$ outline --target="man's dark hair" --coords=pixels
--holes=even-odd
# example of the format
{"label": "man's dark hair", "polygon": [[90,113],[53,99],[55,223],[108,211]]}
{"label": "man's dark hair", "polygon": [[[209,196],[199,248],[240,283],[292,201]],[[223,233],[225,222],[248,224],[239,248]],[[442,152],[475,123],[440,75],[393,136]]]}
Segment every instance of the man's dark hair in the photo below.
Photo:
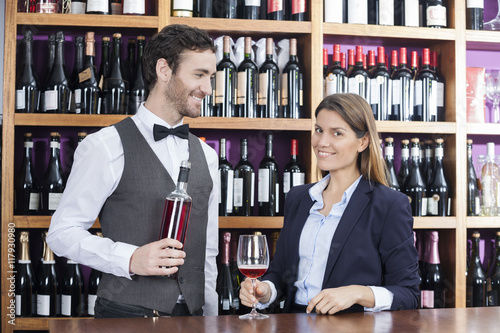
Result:
{"label": "man's dark hair", "polygon": [[158,33],[151,38],[146,45],[143,56],[143,70],[145,78],[151,91],[157,82],[156,67],[157,61],[162,58],[166,60],[174,75],[176,74],[181,60],[181,53],[186,50],[190,50],[200,52],[210,50],[215,53],[215,47],[212,40],[207,32],[198,28],[185,25],[174,24],[166,26]]}

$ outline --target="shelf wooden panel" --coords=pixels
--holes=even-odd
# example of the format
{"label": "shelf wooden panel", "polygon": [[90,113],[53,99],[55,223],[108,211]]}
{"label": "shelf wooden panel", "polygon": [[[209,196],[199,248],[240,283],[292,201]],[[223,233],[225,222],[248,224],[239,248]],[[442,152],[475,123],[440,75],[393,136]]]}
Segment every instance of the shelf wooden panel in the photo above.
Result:
{"label": "shelf wooden panel", "polygon": [[[50,225],[51,216],[45,216],[41,215],[37,216],[29,216],[13,215],[13,221],[17,227],[15,228],[24,229],[37,228],[44,229],[48,229]],[[91,228],[100,228],[100,224],[98,220],[97,220]]]}
{"label": "shelf wooden panel", "polygon": [[158,16],[139,16],[129,15],[125,16],[119,15],[102,15],[80,14],[54,14],[32,13],[17,13],[17,24],[22,25],[58,26],[56,27],[67,26],[92,27],[111,27],[134,28],[147,28],[158,29]]}
{"label": "shelf wooden panel", "polygon": [[93,317],[72,318],[54,317],[50,318],[34,317],[30,318],[26,317],[27,318],[18,317],[15,321],[15,330],[33,330],[37,331],[42,330],[49,331],[49,320],[53,321],[53,320],[57,321],[61,320],[78,319],[93,319]]}
{"label": "shelf wooden panel", "polygon": [[387,121],[377,121],[376,124],[378,132],[393,133],[427,133],[431,134],[435,133],[440,134],[455,134],[457,127],[456,123],[452,122],[425,122],[415,121],[409,122]]}
{"label": "shelf wooden panel", "polygon": [[281,229],[283,226],[283,217],[267,217],[259,216],[245,217],[232,216],[228,217],[219,217],[219,228],[222,229]]}
{"label": "shelf wooden panel", "polygon": [[414,229],[456,229],[457,225],[457,217],[445,217],[433,216],[431,217],[427,216],[425,217],[414,217]]}
{"label": "shelf wooden panel", "polygon": [[496,216],[498,217],[467,217],[467,228],[495,228],[500,229],[500,217]]}
{"label": "shelf wooden panel", "polygon": [[496,31],[483,31],[467,30],[465,33],[465,37],[466,41],[467,49],[482,50],[492,50],[496,51],[500,50],[500,32]]}
{"label": "shelf wooden panel", "polygon": [[474,123],[470,123],[466,125],[466,133],[472,135],[500,135],[500,124],[488,123],[480,124],[482,123],[472,124]]}

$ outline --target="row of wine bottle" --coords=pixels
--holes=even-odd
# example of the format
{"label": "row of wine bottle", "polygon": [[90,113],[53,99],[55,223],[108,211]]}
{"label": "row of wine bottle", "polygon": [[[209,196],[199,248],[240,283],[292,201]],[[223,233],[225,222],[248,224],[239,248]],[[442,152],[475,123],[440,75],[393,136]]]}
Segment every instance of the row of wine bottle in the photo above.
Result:
{"label": "row of wine bottle", "polygon": [[[220,138],[219,157],[220,196],[219,209],[219,216],[226,216],[232,215],[239,216],[253,216],[255,189],[255,169],[248,159],[248,139],[241,139],[240,146],[240,160],[233,169],[232,164],[226,159],[226,138]],[[266,153],[259,165],[257,180],[258,200],[258,215],[263,216],[275,216],[281,214],[284,200],[290,189],[294,186],[305,184],[305,168],[299,163],[298,158],[297,140],[293,139],[291,143],[291,156],[290,160],[283,170],[282,187],[280,183],[279,168],[273,154],[273,137],[270,133],[266,138]]]}
{"label": "row of wine bottle", "polygon": [[[113,36],[113,53],[110,59],[110,37],[102,37],[101,62],[98,74],[94,63],[95,53],[95,41],[93,32],[87,32],[84,39],[83,35],[75,37],[75,60],[72,74],[68,76],[64,59],[64,49],[65,37],[62,30],[48,36],[49,57],[47,75],[45,83],[41,84],[34,67],[33,56],[33,34],[28,28],[21,43],[24,47],[22,61],[16,79],[16,112],[27,113],[39,112],[52,113],[105,114],[134,114],[142,102],[146,100],[149,91],[143,74],[142,57],[145,44],[145,36],[139,36],[135,39],[128,39],[128,58],[122,62],[121,57],[121,34],[116,32]],[[136,43],[137,45],[137,62],[136,59]],[[85,44],[85,58],[84,55],[84,42]]]}
{"label": "row of wine bottle", "polygon": [[426,140],[422,148],[418,138],[412,138],[410,147],[410,141],[406,139],[401,141],[401,160],[398,173],[396,174],[394,166],[394,139],[388,136],[385,140],[385,160],[387,168],[387,175],[388,185],[392,188],[406,194],[409,198],[413,216],[450,216],[451,199],[449,196],[449,187],[445,177],[443,164],[444,150],[444,140],[440,137],[434,141],[434,152],[432,145],[432,140]]}
{"label": "row of wine bottle", "polygon": [[387,59],[384,47],[377,47],[377,58],[374,51],[368,51],[368,62],[363,52],[363,46],[356,46],[356,51],[349,49],[347,58],[348,62],[346,70],[344,57],[346,53],[340,53],[340,44],[335,44],[333,48],[333,64],[328,69],[328,51],[324,48],[324,83],[326,96],[337,93],[354,93],[364,97],[371,106],[376,120],[423,121],[445,121],[444,90],[444,79],[437,73],[437,53],[426,48],[422,49],[422,65],[419,67],[418,54],[415,50],[411,52],[411,63],[408,67],[407,48],[399,48],[399,62],[397,49],[391,51],[391,68],[387,68]]}
{"label": "row of wine bottle", "polygon": [[[47,231],[42,233],[43,251],[41,260],[34,273],[29,250],[29,231],[20,231],[19,236],[18,252],[16,265],[15,294],[16,316],[21,317],[39,316],[46,317],[62,316],[71,317],[93,316],[97,290],[102,273],[92,268],[86,289],[81,268],[79,264],[71,260],[67,260],[65,272],[61,281],[57,273],[55,255],[47,244],[45,239]],[[102,233],[98,232],[98,236],[102,237]]]}
{"label": "row of wine bottle", "polygon": [[273,38],[266,38],[266,58],[259,69],[252,59],[252,41],[251,37],[245,37],[244,46],[244,58],[237,68],[231,58],[231,40],[229,36],[223,36],[223,55],[217,66],[216,78],[213,84],[213,95],[205,97],[201,110],[201,116],[263,118],[304,118],[303,85],[303,71],[297,59],[297,40],[293,37],[289,42],[289,60],[283,69],[280,77],[280,70],[273,57],[275,48]]}
{"label": "row of wine bottle", "polygon": [[84,14],[100,14],[105,15],[109,14],[116,15],[144,15],[146,11],[146,0],[28,0],[18,0],[18,12],[39,13],[47,13]]}
{"label": "row of wine bottle", "polygon": [[440,261],[439,250],[439,235],[438,231],[414,231],[414,240],[419,256],[419,264],[420,288],[421,293],[420,302],[420,308],[444,308],[446,304],[445,291],[445,277],[444,277]]}

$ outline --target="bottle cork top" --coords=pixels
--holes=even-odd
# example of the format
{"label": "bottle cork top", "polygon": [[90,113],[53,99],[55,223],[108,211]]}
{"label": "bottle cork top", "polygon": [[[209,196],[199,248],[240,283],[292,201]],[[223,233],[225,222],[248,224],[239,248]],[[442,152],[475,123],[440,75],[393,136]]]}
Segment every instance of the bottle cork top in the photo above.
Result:
{"label": "bottle cork top", "polygon": [[145,40],[145,36],[140,35],[142,36],[137,36],[137,40],[139,41],[140,40],[144,41]]}
{"label": "bottle cork top", "polygon": [[435,143],[438,144],[443,144],[444,142],[445,141],[441,138],[439,138],[435,140]]}
{"label": "bottle cork top", "polygon": [[224,36],[223,41],[223,53],[228,54],[230,53],[230,47],[231,49],[230,40],[230,36]]}
{"label": "bottle cork top", "polygon": [[51,137],[54,136],[60,137],[60,133],[58,132],[50,132],[50,135]]}
{"label": "bottle cork top", "polygon": [[412,138],[411,141],[413,143],[419,143],[420,142],[419,138]]}
{"label": "bottle cork top", "polygon": [[80,137],[87,136],[87,132],[84,131],[78,132],[77,136],[78,135]]}
{"label": "bottle cork top", "polygon": [[104,36],[103,38],[102,36],[102,41],[105,42],[109,42],[110,41],[110,37],[106,36]]}
{"label": "bottle cork top", "polygon": [[291,38],[293,39],[290,39],[290,46],[289,55],[293,55],[296,56],[297,54],[297,40],[295,38]]}
{"label": "bottle cork top", "polygon": [[252,42],[252,38],[250,37],[245,37],[244,42],[244,52],[247,54],[251,53]]}
{"label": "bottle cork top", "polygon": [[113,38],[121,38],[122,37],[121,33],[114,33],[113,36]]}
{"label": "bottle cork top", "polygon": [[410,141],[408,139],[404,139],[400,142],[404,145],[409,145]]}
{"label": "bottle cork top", "polygon": [[466,143],[467,141],[467,144],[473,144],[473,140],[471,139],[467,139]]}
{"label": "bottle cork top", "polygon": [[477,231],[473,231],[472,233],[472,237],[475,238],[479,238],[480,237],[480,233]]}
{"label": "bottle cork top", "polygon": [[32,137],[32,133],[28,132],[26,133],[24,133],[24,137],[27,138],[31,138]]}
{"label": "bottle cork top", "polygon": [[271,55],[273,54],[273,50],[274,46],[273,38],[266,38],[266,53],[267,55]]}
{"label": "bottle cork top", "polygon": [[391,137],[387,137],[385,140],[385,142],[389,143],[390,141],[390,143],[394,142],[394,139]]}

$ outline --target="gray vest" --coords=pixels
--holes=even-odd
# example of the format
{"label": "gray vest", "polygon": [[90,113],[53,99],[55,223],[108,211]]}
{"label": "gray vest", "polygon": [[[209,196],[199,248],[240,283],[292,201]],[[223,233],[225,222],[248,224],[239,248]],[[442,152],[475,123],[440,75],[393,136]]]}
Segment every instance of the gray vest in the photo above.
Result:
{"label": "gray vest", "polygon": [[[181,292],[184,296],[191,314],[204,306],[206,238],[208,202],[213,185],[203,150],[197,137],[189,133],[189,142],[191,169],[189,177],[188,194],[192,197],[193,201],[184,249],[186,253],[185,263],[179,268],[177,280],[161,276],[132,276],[132,280],[104,273],[97,292],[99,297],[118,302],[142,306],[146,308],[171,313]],[[140,132],[131,118],[126,119],[114,125],[120,136],[124,152],[124,168],[122,177],[116,189],[104,204],[99,216],[103,236],[115,241],[141,246],[159,239],[163,211],[166,196],[176,188],[175,183]]]}

